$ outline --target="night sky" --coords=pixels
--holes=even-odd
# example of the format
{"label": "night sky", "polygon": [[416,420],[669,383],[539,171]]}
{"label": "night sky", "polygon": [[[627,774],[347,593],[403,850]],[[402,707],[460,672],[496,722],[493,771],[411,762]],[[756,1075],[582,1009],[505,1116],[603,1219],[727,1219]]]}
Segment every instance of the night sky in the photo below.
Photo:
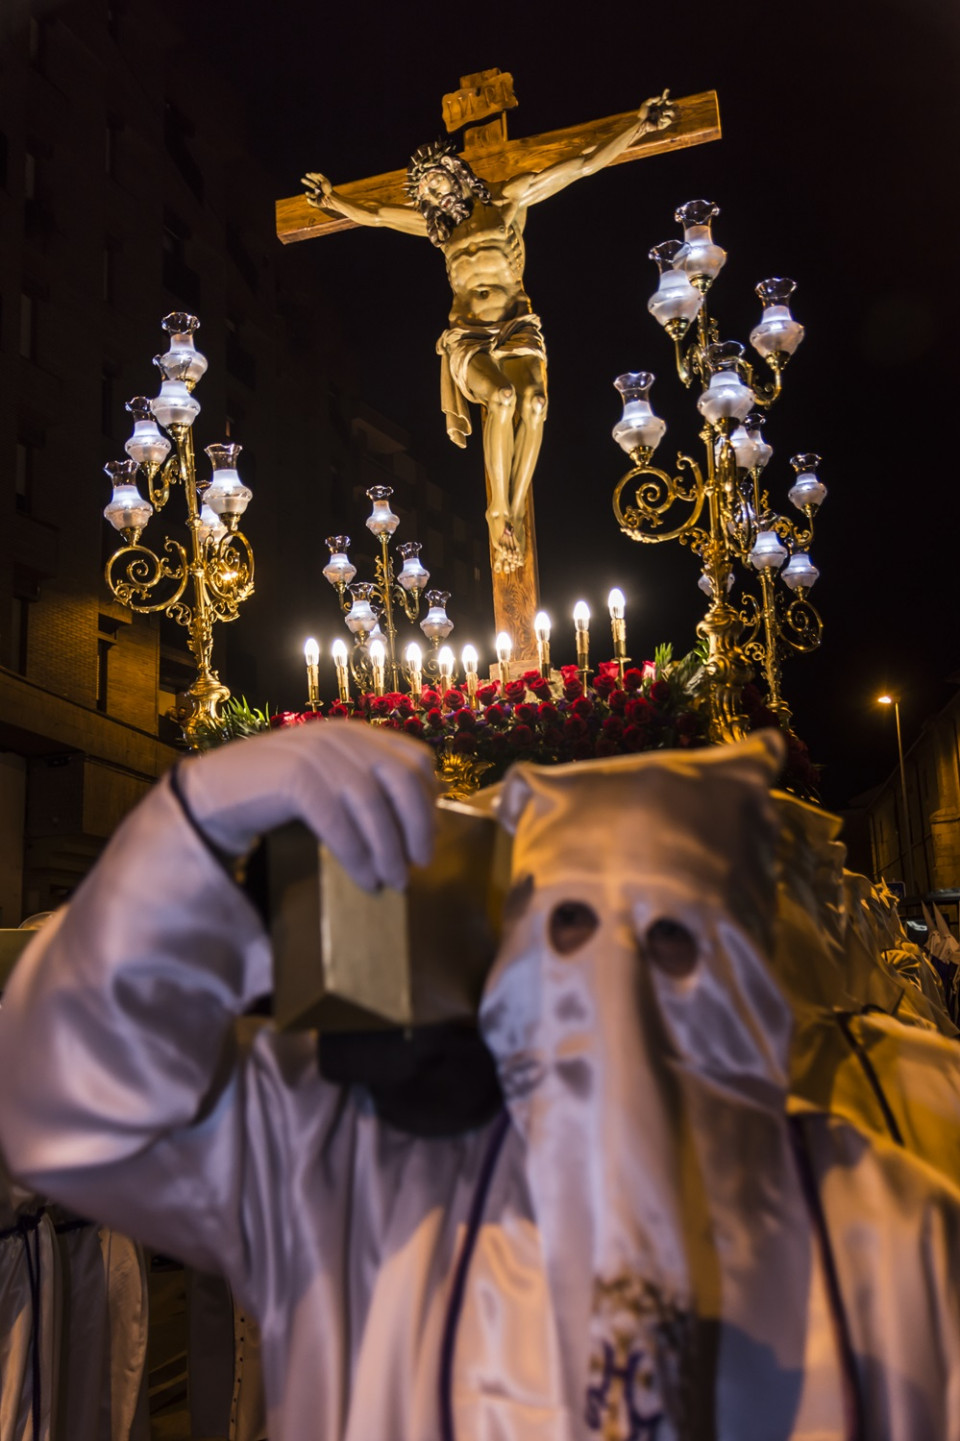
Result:
{"label": "night sky", "polygon": [[[797,728],[825,768],[824,799],[836,807],[892,770],[895,748],[891,714],[871,703],[881,688],[899,687],[907,741],[950,693],[947,678],[960,667],[956,614],[958,509],[954,418],[960,405],[956,266],[960,220],[954,158],[960,118],[960,10],[943,0],[879,0],[863,3],[583,6],[574,24],[571,7],[483,5],[320,5],[281,0],[255,7],[207,0],[182,10],[198,43],[251,98],[258,145],[290,195],[305,169],[324,170],[335,184],[400,167],[417,145],[442,133],[440,99],[465,74],[495,65],[513,74],[520,106],[508,118],[515,137],[627,110],[668,85],[676,97],[716,88],[725,138],[714,144],[608,170],[530,211],[526,286],[544,323],[549,353],[550,413],[535,486],[543,602],[555,619],[555,659],[573,659],[571,604],[583,593],[605,627],[604,600],[614,582],[626,591],[631,655],[642,659],[663,639],[686,651],[703,608],[696,559],[677,545],[639,546],[618,533],[609,496],[626,463],[608,435],[620,412],[611,379],[626,369],[651,369],[659,375],[651,398],[669,428],[657,462],[699,448],[694,398],[675,377],[670,342],[645,310],[657,274],[647,249],[680,232],[671,217],[679,202],[704,196],[722,207],[713,232],[730,256],[710,299],[724,338],[746,339],[761,310],[752,286],[771,274],[797,280],[794,312],[808,330],[765,431],[776,452],[766,473],[773,506],[789,513],[790,455],[818,451],[829,492],[812,554],[822,573],[813,597],[826,622],[820,653],[786,662],[785,689]],[[441,485],[474,494],[481,525],[482,463],[478,438],[465,454],[447,443],[438,404],[437,342],[450,301],[441,258],[427,242],[387,232],[355,231],[277,251],[277,265],[313,265],[326,286],[365,399],[413,433],[413,450]]]}

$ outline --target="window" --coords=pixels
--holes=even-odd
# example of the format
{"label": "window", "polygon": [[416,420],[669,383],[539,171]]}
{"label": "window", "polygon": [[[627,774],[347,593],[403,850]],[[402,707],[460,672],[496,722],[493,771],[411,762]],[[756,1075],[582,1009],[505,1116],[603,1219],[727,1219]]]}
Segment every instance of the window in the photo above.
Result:
{"label": "window", "polygon": [[26,675],[27,667],[29,601],[18,596],[13,596],[11,603],[10,651],[11,668],[21,675]]}
{"label": "window", "polygon": [[196,272],[188,265],[186,257],[186,244],[190,234],[187,226],[172,212],[166,211],[164,217],[162,278],[164,286],[188,309],[196,313],[201,309],[200,280]]}
{"label": "window", "polygon": [[33,447],[25,441],[18,441],[16,448],[15,471],[15,499],[16,511],[29,514],[31,507],[31,496],[33,469]]}
{"label": "window", "polygon": [[116,373],[113,367],[104,364],[101,373],[101,429],[103,436],[112,437],[114,424],[115,392]]}
{"label": "window", "polygon": [[202,174],[187,142],[193,138],[193,128],[189,120],[171,103],[167,101],[164,117],[164,139],[167,152],[183,178],[198,200],[204,200],[204,182]]}
{"label": "window", "polygon": [[20,327],[19,350],[21,356],[28,359],[34,359],[36,352],[36,303],[34,298],[29,292],[22,292],[20,300]]}
{"label": "window", "polygon": [[102,285],[102,299],[105,303],[112,304],[115,299],[116,249],[114,245],[108,242],[104,247],[102,254],[102,267],[101,271]]}
{"label": "window", "polygon": [[96,693],[96,709],[101,712],[107,712],[109,655],[111,647],[111,641],[103,637],[97,637]]}

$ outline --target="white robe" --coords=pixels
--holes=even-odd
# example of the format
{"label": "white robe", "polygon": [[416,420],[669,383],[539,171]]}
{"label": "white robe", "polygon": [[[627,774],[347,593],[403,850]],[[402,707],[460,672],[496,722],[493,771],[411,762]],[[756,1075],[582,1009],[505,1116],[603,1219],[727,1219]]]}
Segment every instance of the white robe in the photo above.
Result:
{"label": "white robe", "polygon": [[[544,816],[528,805],[520,822],[517,865],[536,869],[535,905],[507,936],[484,999],[484,1028],[507,1094],[508,1115],[458,1139],[419,1140],[379,1122],[363,1090],[334,1088],[318,1075],[315,1037],[261,1030],[248,1050],[234,1044],[233,1018],[270,986],[268,942],[256,913],[185,823],[166,782],[129,818],[66,912],[37,937],[10,985],[0,1019],[0,1140],[13,1166],[40,1190],[199,1266],[221,1272],[261,1322],[270,1441],[591,1441],[716,1437],[716,1441],[822,1441],[854,1435],[844,1410],[857,1405],[869,1441],[960,1439],[960,1336],[956,1292],[960,1195],[943,1175],[846,1121],[814,1110],[788,1122],[786,1098],[792,1011],[771,975],[751,906],[762,904],[765,783],[759,762],[712,791],[686,756],[670,783],[622,802],[624,767],[595,767],[596,788],[563,812],[546,781]],[[678,916],[698,935],[702,960],[696,978],[678,984],[638,961],[637,936],[659,914]],[[551,906],[573,892],[602,916],[600,932],[577,957],[557,958],[543,938]]]}

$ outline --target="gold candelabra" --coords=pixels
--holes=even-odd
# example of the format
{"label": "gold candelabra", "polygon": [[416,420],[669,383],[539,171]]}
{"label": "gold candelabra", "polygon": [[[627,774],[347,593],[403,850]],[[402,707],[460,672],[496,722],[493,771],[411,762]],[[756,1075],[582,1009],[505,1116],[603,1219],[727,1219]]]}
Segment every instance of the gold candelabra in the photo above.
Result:
{"label": "gold candelabra", "polygon": [[[719,342],[719,328],[707,309],[707,293],[727,258],[710,231],[718,207],[701,199],[679,207],[674,218],[684,226],[684,238],[655,246],[649,254],[658,264],[661,279],[647,306],[674,342],[677,370],[685,386],[701,385],[697,406],[704,423],[699,435],[705,451],[704,465],[680,452],[674,475],[650,464],[667,426],[652,410],[648,396],[655,377],[649,372],[623,374],[613,383],[623,398],[623,414],[612,435],[634,464],[614,488],[613,506],[618,525],[634,541],[656,543],[675,539],[697,553],[703,565],[699,584],[710,604],[697,630],[707,643],[705,674],[712,741],[733,741],[746,732],[740,695],[757,662],[766,682],[768,704],[786,730],[791,719],[781,685],[781,656],[787,651],[810,652],[820,644],[823,622],[807,597],[819,574],[809,555],[816,513],[827,492],[817,473],[818,455],[797,455],[790,461],[797,475],[787,497],[805,518],[802,526],[772,510],[762,476],[773,450],[763,439],[764,416],[757,410],[769,408],[781,395],[783,371],[805,333],[788,309],[795,282],[782,278],[767,279],[755,287],[764,307],[761,318],[750,334],[751,344],[768,365],[772,378],[762,383],[739,342]],[[759,577],[760,597],[745,593],[738,607],[730,598],[738,564]],[[792,595],[789,600],[776,591],[777,572]],[[691,507],[678,522],[673,506]],[[694,339],[686,339],[695,321]]]}
{"label": "gold candelabra", "polygon": [[[322,573],[337,592],[346,623],[355,641],[348,665],[353,679],[362,689],[383,691],[387,673],[394,691],[399,691],[401,672],[412,686],[415,677],[426,673],[434,680],[442,674],[438,659],[438,649],[454,628],[446,612],[450,592],[426,589],[430,574],[420,559],[421,543],[408,540],[398,546],[403,565],[396,571],[389,545],[400,521],[390,506],[392,487],[374,486],[365,491],[373,506],[365,525],[380,542],[380,553],[375,562],[375,581],[355,582],[356,568],[349,558],[350,536],[330,536],[326,541],[331,555]],[[402,661],[397,653],[398,613],[414,624],[420,616],[422,597],[427,601],[427,611],[419,626],[432,647],[430,656],[422,662],[417,646],[407,646],[407,654]],[[384,646],[383,664],[379,662],[378,642]]]}
{"label": "gold candelabra", "polygon": [[[125,447],[129,460],[108,463],[105,469],[113,485],[113,496],[103,512],[125,542],[106,562],[105,579],[113,595],[123,604],[140,613],[163,613],[184,627],[198,674],[171,716],[178,721],[189,744],[193,747],[203,730],[218,721],[220,705],[231,695],[212,666],[214,624],[236,620],[240,604],[253,592],[254,560],[250,543],[237,527],[252,495],[237,474],[236,463],[241,447],[233,443],[206,447],[213,471],[212,481],[198,486],[192,427],[201,407],[192,392],[209,364],[194,344],[198,318],[179,312],[168,315],[161,323],[170,338],[168,351],[155,359],[163,380],[156,399],[138,396],[126,404],[134,419],[134,430]],[[186,500],[187,544],[166,536],[160,555],[139,540],[154,511],[162,510],[179,482]],[[142,474],[149,499],[142,497],[137,482]]]}

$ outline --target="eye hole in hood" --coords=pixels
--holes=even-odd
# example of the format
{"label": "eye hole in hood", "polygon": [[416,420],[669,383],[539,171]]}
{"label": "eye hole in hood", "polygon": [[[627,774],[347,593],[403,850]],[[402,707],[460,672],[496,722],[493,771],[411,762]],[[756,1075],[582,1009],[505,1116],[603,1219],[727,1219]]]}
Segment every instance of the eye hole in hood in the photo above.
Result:
{"label": "eye hole in hood", "polygon": [[569,955],[578,949],[593,936],[599,925],[599,916],[588,904],[578,901],[565,901],[555,906],[549,918],[548,933],[551,946],[559,955]]}
{"label": "eye hole in hood", "polygon": [[697,965],[699,952],[696,939],[686,927],[672,919],[662,918],[650,925],[641,942],[643,954],[650,963],[669,976],[680,978],[690,975]]}

